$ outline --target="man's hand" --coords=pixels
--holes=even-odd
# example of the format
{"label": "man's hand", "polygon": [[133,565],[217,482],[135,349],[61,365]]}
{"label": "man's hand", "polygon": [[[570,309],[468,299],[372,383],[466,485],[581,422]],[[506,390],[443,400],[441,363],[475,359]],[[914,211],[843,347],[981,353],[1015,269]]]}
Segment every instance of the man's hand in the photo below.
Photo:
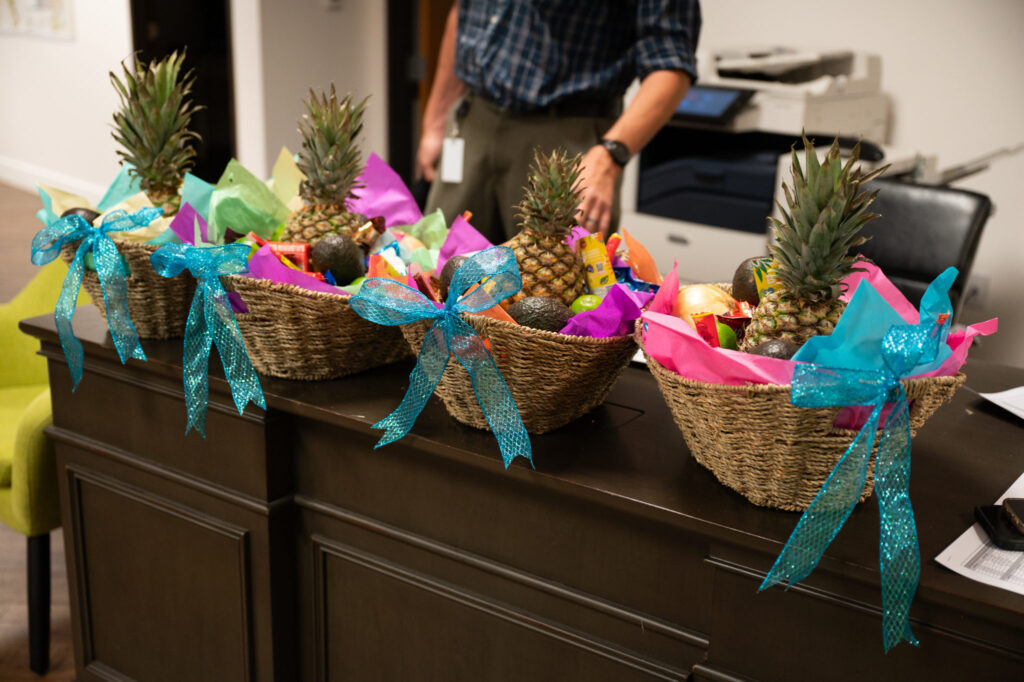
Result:
{"label": "man's hand", "polygon": [[579,224],[590,232],[600,232],[603,237],[607,238],[609,231],[615,184],[623,170],[612,159],[609,152],[603,147],[599,145],[591,148],[583,157],[579,185],[582,189],[582,199],[579,211]]}
{"label": "man's hand", "polygon": [[421,177],[428,182],[433,182],[435,178],[437,166],[443,143],[443,133],[437,132],[424,132],[421,138],[417,154],[416,172],[418,177]]}

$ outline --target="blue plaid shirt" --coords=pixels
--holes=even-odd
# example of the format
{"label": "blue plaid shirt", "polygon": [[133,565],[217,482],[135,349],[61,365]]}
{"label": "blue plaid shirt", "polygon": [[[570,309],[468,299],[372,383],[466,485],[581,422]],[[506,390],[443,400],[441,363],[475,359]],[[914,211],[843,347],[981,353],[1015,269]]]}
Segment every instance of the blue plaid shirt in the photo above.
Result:
{"label": "blue plaid shirt", "polygon": [[501,107],[518,112],[542,108],[562,100],[605,100],[621,96],[635,76],[642,79],[653,71],[665,69],[684,71],[696,80],[695,51],[701,24],[699,0],[459,0],[456,58],[456,75],[474,92]]}

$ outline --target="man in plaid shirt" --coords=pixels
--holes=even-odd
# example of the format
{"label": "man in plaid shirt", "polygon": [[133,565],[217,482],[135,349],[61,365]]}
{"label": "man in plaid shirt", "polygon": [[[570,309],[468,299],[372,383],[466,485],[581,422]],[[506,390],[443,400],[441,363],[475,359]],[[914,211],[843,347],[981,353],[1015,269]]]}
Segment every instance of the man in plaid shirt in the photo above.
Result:
{"label": "man in plaid shirt", "polygon": [[[437,70],[425,112],[417,162],[418,173],[433,183],[427,203],[428,211],[441,207],[449,221],[464,210],[472,211],[474,225],[496,243],[517,233],[513,207],[521,197],[534,147],[565,147],[571,154],[583,153],[581,225],[604,234],[617,227],[622,167],[671,117],[696,75],[694,54],[702,20],[697,0],[457,0],[450,12],[442,40]],[[625,111],[620,110],[622,94],[635,77],[641,81],[638,93]]]}

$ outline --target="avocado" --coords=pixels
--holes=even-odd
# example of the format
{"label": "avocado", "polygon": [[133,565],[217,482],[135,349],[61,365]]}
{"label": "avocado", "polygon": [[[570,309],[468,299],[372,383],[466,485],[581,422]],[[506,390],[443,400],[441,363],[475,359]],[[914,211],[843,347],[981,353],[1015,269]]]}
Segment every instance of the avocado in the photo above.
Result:
{"label": "avocado", "polygon": [[363,251],[351,237],[338,233],[332,233],[319,240],[311,249],[311,256],[313,268],[318,272],[322,273],[329,270],[339,285],[347,284],[366,274]]}
{"label": "avocado", "polygon": [[511,305],[508,309],[508,314],[520,325],[548,331],[557,332],[564,328],[572,314],[571,309],[559,300],[554,298],[534,296],[523,298]]}
{"label": "avocado", "polygon": [[745,301],[755,307],[759,302],[759,295],[756,283],[754,271],[754,262],[763,257],[752,257],[743,261],[736,270],[733,278],[732,287],[732,294],[735,299]]}
{"label": "avocado", "polygon": [[95,220],[101,215],[99,212],[86,208],[72,208],[63,212],[59,217],[62,218],[72,215],[77,215],[83,218],[88,223],[92,225]]}
{"label": "avocado", "polygon": [[790,359],[800,349],[800,345],[784,339],[772,339],[763,342],[752,348],[749,352],[753,354],[780,359]]}
{"label": "avocado", "polygon": [[448,290],[453,279],[456,271],[469,257],[468,255],[456,255],[447,260],[441,271],[439,279],[439,285],[441,300],[443,301],[447,300]]}

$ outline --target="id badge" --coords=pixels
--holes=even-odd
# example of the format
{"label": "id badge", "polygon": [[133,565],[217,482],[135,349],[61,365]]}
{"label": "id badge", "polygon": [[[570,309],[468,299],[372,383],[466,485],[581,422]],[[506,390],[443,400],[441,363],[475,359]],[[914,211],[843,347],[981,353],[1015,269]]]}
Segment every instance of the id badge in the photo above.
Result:
{"label": "id badge", "polygon": [[440,178],[442,182],[447,183],[460,184],[463,180],[463,167],[465,140],[460,137],[446,137],[443,141],[441,160]]}

